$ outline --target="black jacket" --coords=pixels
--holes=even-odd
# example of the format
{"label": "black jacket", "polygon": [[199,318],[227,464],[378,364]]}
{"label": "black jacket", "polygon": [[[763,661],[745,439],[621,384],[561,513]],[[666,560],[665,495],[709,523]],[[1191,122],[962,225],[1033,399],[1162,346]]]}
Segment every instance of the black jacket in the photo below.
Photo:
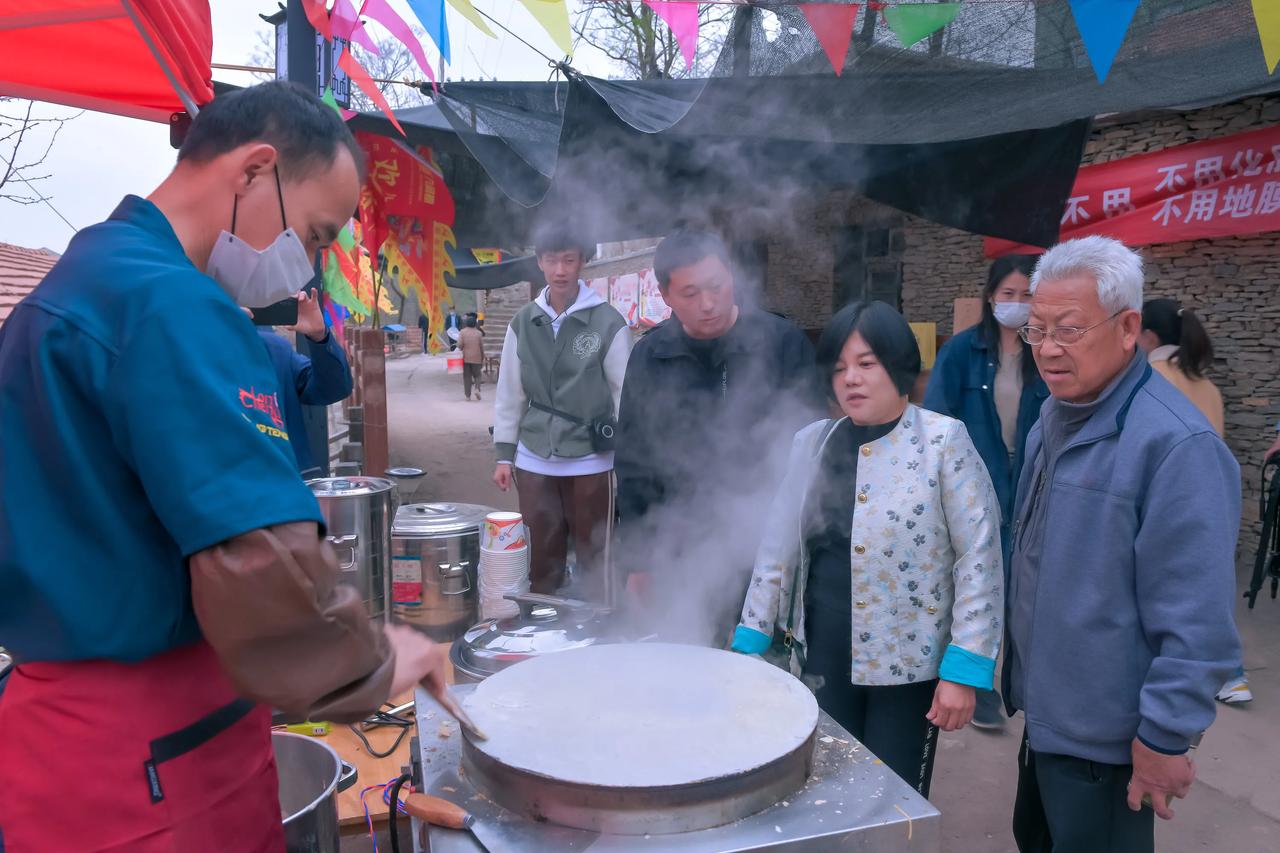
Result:
{"label": "black jacket", "polygon": [[736,488],[740,478],[759,478],[766,473],[755,465],[765,458],[784,458],[795,431],[826,412],[825,391],[817,370],[812,346],[797,326],[775,315],[745,308],[729,333],[713,342],[692,341],[674,318],[653,330],[637,343],[628,365],[620,403],[615,463],[618,486],[618,509],[625,527],[663,505],[711,500]]}

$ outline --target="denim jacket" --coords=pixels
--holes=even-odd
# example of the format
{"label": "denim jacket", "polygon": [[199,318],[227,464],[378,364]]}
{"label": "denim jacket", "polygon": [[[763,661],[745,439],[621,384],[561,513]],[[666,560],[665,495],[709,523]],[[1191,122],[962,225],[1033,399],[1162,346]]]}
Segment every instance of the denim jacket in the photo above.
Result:
{"label": "denim jacket", "polygon": [[1014,495],[1023,464],[1027,436],[1038,419],[1041,407],[1049,395],[1048,388],[1038,374],[1033,382],[1024,384],[1019,405],[1015,447],[1011,458],[1003,439],[1002,428],[994,397],[999,355],[990,349],[976,326],[957,334],[943,346],[933,367],[923,401],[924,408],[962,420],[988,470],[1000,504],[1002,537],[1007,562]]}

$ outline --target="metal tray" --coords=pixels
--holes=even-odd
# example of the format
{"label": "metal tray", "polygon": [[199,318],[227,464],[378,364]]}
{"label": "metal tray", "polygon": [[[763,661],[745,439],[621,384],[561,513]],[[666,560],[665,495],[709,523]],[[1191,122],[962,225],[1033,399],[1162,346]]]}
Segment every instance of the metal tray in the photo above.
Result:
{"label": "metal tray", "polygon": [[[666,853],[732,853],[767,850],[773,853],[844,851],[863,853],[937,853],[940,849],[940,813],[823,712],[819,715],[812,774],[801,791],[765,810],[724,826],[690,832],[644,836],[606,835],[530,821],[507,811],[477,791],[461,771],[462,738],[457,727],[421,689],[416,704],[423,783],[427,792],[461,805],[487,826],[487,837],[501,839],[489,852],[548,853],[646,851]],[[415,820],[412,827],[416,853],[481,853],[485,849],[468,833],[426,826]],[[475,685],[455,686],[454,694],[463,699]]]}

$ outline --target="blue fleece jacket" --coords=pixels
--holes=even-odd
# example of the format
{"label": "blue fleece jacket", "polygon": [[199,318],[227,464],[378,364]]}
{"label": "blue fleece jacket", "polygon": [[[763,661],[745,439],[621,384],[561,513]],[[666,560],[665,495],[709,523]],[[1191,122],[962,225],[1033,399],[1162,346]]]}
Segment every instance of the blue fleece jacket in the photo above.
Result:
{"label": "blue fleece jacket", "polygon": [[[1180,753],[1215,719],[1215,693],[1240,662],[1241,649],[1233,618],[1235,591],[1234,553],[1241,507],[1239,467],[1220,437],[1187,398],[1148,366],[1139,352],[1114,390],[1067,444],[1046,483],[1031,482],[1043,441],[1039,423],[1030,433],[1017,495],[1009,602],[1015,601],[1020,579],[1033,579],[1035,587],[1028,641],[1006,657],[1003,695],[1010,697],[1010,659],[1016,656],[1025,665],[1023,707],[1031,748],[1111,764],[1129,764],[1135,736],[1157,751]],[[1026,565],[1027,550],[1018,546],[1036,500],[1047,501],[1037,566]]]}
{"label": "blue fleece jacket", "polygon": [[315,467],[303,418],[302,404],[324,406],[343,400],[352,393],[353,379],[345,354],[331,331],[322,342],[305,341],[311,357],[301,354],[293,349],[287,340],[267,328],[260,328],[260,336],[270,357],[280,389],[280,400],[290,444],[296,457],[299,473]]}

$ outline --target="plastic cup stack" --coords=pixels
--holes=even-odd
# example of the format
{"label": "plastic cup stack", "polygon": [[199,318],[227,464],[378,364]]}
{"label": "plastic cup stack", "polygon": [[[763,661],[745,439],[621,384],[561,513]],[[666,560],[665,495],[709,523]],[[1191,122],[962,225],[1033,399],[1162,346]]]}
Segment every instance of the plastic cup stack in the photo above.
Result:
{"label": "plastic cup stack", "polygon": [[512,512],[494,512],[487,516],[481,530],[481,552],[479,566],[479,598],[481,619],[500,618],[516,615],[520,610],[517,604],[504,598],[508,594],[526,594],[529,589],[529,552],[527,532],[521,514]]}

